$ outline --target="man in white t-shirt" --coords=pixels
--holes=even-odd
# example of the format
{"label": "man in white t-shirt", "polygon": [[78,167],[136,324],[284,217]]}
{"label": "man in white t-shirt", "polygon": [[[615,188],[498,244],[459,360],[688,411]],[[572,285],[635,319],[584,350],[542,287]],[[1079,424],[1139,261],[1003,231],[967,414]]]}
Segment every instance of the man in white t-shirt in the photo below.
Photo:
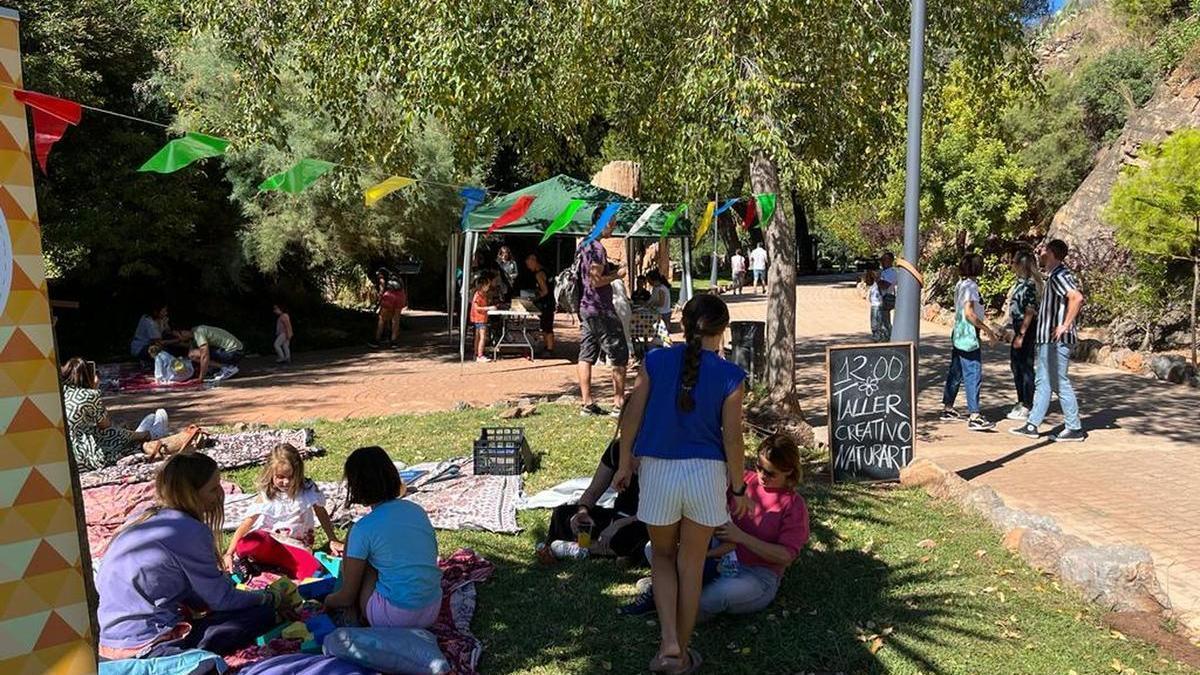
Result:
{"label": "man in white t-shirt", "polygon": [[890,341],[892,312],[895,308],[897,275],[895,266],[893,253],[885,251],[880,257],[880,270],[877,285],[882,296],[882,304],[883,320],[886,327],[886,336],[884,341]]}
{"label": "man in white t-shirt", "polygon": [[731,259],[731,268],[733,285],[732,290],[734,295],[741,295],[743,286],[745,281],[745,275],[747,267],[747,260],[742,254],[741,249],[737,249]]}
{"label": "man in white t-shirt", "polygon": [[750,254],[749,259],[750,269],[752,273],[754,286],[757,292],[765,293],[766,289],[766,272],[768,264],[768,255],[761,242],[759,242],[756,247]]}

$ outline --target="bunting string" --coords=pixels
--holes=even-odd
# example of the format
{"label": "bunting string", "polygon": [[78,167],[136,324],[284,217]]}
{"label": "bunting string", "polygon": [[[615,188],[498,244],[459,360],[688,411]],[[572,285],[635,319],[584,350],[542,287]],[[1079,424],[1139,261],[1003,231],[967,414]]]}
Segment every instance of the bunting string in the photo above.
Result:
{"label": "bunting string", "polygon": [[[34,128],[34,155],[44,174],[52,147],[70,127],[79,125],[84,110],[166,130],[173,128],[161,122],[22,89],[8,84],[0,84],[0,89],[11,91],[14,98],[31,109]],[[139,172],[174,173],[200,160],[224,155],[231,144],[228,140],[197,132],[185,131],[182,137],[171,139],[139,168]],[[423,184],[456,190],[464,202],[460,224],[465,228],[468,215],[490,196],[499,197],[511,194],[474,185],[453,184],[407,176],[393,175],[363,190],[365,205],[372,208],[389,195],[415,184]],[[630,236],[642,229],[669,204],[574,198],[544,231],[542,242],[568,226],[578,211],[588,204],[606,205],[586,241],[594,241],[613,219],[622,204],[644,208],[629,232]],[[743,228],[762,227],[771,220],[776,206],[776,194],[757,194],[752,196],[708,202],[695,235],[697,242],[707,233],[715,217],[740,204],[735,211],[741,218]],[[295,195],[309,188],[325,174],[336,168],[363,171],[365,167],[342,164],[309,157],[301,157],[288,169],[266,178],[257,187],[262,192],[278,191]],[[490,233],[518,222],[528,211],[535,197],[522,195],[488,228]],[[670,236],[676,222],[687,213],[688,203],[682,202],[666,215],[660,237]]]}

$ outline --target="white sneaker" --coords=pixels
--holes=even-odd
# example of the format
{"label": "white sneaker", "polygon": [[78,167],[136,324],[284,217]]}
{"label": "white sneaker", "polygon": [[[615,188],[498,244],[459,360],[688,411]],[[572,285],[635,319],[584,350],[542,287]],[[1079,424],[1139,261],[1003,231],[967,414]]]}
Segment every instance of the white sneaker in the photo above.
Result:
{"label": "white sneaker", "polygon": [[492,361],[492,359],[486,356],[479,356],[474,360],[478,363],[487,363]]}
{"label": "white sneaker", "polygon": [[1030,412],[1030,410],[1021,404],[1017,404],[1006,416],[1007,419],[1012,420],[1027,420]]}

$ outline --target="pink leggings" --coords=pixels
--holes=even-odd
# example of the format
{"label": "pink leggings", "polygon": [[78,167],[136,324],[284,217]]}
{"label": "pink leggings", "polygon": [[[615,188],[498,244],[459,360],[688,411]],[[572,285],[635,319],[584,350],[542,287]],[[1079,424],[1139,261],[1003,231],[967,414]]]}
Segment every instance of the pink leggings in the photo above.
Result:
{"label": "pink leggings", "polygon": [[320,569],[321,565],[309,550],[282,543],[265,530],[254,530],[239,540],[235,550],[236,556],[263,565],[280,568],[292,579],[297,581],[307,579]]}

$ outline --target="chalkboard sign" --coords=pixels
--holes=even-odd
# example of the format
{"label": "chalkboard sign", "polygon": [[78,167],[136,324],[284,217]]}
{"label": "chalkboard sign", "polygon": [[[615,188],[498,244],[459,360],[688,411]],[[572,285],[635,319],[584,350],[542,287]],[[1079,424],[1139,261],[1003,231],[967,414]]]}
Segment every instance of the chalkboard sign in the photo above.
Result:
{"label": "chalkboard sign", "polygon": [[832,480],[862,479],[867,480],[897,480],[901,469],[912,461],[914,443],[915,391],[913,343],[881,343],[831,347],[827,349],[827,385],[829,442]]}

